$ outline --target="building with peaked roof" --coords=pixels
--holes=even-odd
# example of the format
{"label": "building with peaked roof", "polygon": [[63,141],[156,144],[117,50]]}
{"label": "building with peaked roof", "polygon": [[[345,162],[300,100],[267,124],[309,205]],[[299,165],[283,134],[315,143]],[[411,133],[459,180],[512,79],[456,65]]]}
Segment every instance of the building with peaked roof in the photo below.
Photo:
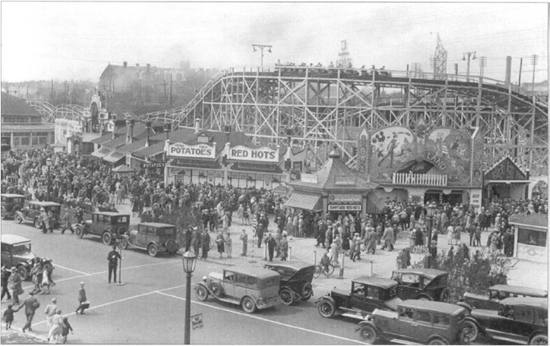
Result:
{"label": "building with peaked roof", "polygon": [[27,104],[24,100],[6,93],[1,92],[1,140],[2,144],[8,144],[12,147],[25,148],[32,146],[42,146],[54,144],[54,134],[55,124],[44,123],[42,117],[34,108]]}
{"label": "building with peaked roof", "polygon": [[511,199],[518,200],[528,197],[526,196],[530,182],[528,172],[524,172],[514,161],[511,157],[506,156],[496,163],[485,172],[484,177],[484,196],[486,201],[499,202],[505,201]]}
{"label": "building with peaked roof", "polygon": [[289,184],[293,189],[292,195],[285,203],[286,207],[311,211],[312,212],[321,212],[323,219],[336,219],[339,213],[348,213],[361,214],[363,218],[367,212],[383,205],[384,204],[376,201],[376,197],[371,193],[379,185],[372,182],[348,168],[342,160],[340,152],[336,148],[328,154],[329,158],[321,168],[315,174],[302,174],[299,181],[291,182]]}

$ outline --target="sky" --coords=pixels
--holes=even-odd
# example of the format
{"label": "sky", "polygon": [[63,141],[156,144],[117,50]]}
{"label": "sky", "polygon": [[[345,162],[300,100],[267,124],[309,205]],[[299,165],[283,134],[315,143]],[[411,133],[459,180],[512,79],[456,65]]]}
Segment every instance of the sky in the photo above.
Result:
{"label": "sky", "polygon": [[506,56],[512,56],[512,82],[518,83],[521,57],[523,58],[521,78],[523,83],[533,81],[532,55],[538,55],[537,64],[534,68],[535,82],[548,79],[548,22],[549,8],[547,3],[489,3],[303,2],[70,2],[15,2],[3,1],[1,5],[2,21],[2,81],[13,82],[32,80],[86,80],[97,83],[102,72],[108,64],[151,65],[159,67],[178,67],[181,61],[189,61],[192,68],[248,69],[260,66],[261,52],[252,50],[252,44],[273,45],[272,52],[264,51],[264,68],[272,68],[277,61],[326,65],[338,59],[342,40],[346,40],[349,54],[355,66],[385,66],[386,70],[403,71],[417,62],[425,72],[430,72],[430,58],[434,55],[438,34],[448,55],[446,72],[453,73],[457,62],[459,74],[466,74],[467,62],[463,58],[465,52],[476,52],[476,59],[470,61],[470,75],[480,75],[480,57],[486,57],[485,77],[504,81]]}

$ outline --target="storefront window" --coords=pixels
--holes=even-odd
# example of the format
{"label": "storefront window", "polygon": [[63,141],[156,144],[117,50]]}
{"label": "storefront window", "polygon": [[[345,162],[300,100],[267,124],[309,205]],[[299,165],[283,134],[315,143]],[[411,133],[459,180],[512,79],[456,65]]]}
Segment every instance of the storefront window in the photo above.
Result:
{"label": "storefront window", "polygon": [[546,245],[546,241],[547,233],[545,232],[524,229],[520,228],[518,235],[518,243],[536,246],[545,247]]}

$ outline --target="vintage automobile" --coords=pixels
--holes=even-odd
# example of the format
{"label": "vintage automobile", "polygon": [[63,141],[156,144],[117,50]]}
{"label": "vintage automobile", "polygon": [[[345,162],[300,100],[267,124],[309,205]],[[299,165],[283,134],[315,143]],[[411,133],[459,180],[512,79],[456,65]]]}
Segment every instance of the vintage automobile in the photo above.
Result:
{"label": "vintage automobile", "polygon": [[375,277],[359,277],[352,280],[351,287],[351,292],[336,289],[318,299],[318,311],[323,318],[332,318],[337,312],[342,316],[363,320],[375,309],[381,309],[396,310],[398,305],[402,301],[397,296],[397,290],[398,284],[393,280]]}
{"label": "vintage automobile", "polygon": [[224,270],[221,274],[215,272],[211,273],[200,282],[195,285],[195,289],[197,298],[202,301],[206,300],[210,294],[220,301],[240,305],[245,312],[249,313],[253,313],[258,309],[265,309],[280,304],[279,291],[280,275],[274,271],[262,268],[246,267],[232,267]]}
{"label": "vintage automobile", "polygon": [[520,298],[509,298],[502,300],[498,311],[478,308],[471,311],[470,316],[466,318],[464,329],[465,335],[472,341],[476,340],[480,334],[493,339],[523,344],[548,344],[548,298],[543,298],[524,297]]}
{"label": "vintage automobile", "polygon": [[133,230],[121,236],[119,244],[123,249],[127,249],[128,247],[146,250],[150,256],[155,257],[157,256],[159,252],[166,252],[173,256],[178,251],[180,247],[176,240],[177,235],[176,230],[176,226],[170,224],[156,223],[141,223],[137,225],[137,230]]}
{"label": "vintage automobile", "polygon": [[403,300],[412,299],[431,300],[435,301],[448,302],[450,298],[450,292],[447,286],[449,273],[440,270],[423,268],[418,268],[414,269],[399,269],[392,272],[392,279],[399,283],[397,291],[397,296]]}
{"label": "vintage automobile", "polygon": [[293,261],[295,262],[268,262],[264,264],[265,268],[272,270],[280,274],[280,287],[279,294],[284,305],[290,305],[297,301],[303,300],[306,301],[310,299],[313,295],[313,290],[312,286],[313,274],[315,270],[315,265],[307,263]]}
{"label": "vintage automobile", "polygon": [[[37,256],[31,252],[31,241],[28,239],[17,235],[9,234],[1,234],[1,263],[9,268],[16,267],[19,273],[24,280],[30,279],[30,272],[32,268],[33,261]],[[52,274],[54,268],[51,259],[44,259],[43,263],[46,269]]]}
{"label": "vintage automobile", "polygon": [[115,243],[115,240],[125,234],[129,230],[130,215],[111,212],[91,212],[91,220],[86,220],[81,224],[77,224],[75,228],[75,233],[79,238],[83,238],[87,233],[95,236],[100,236],[104,244],[111,245]]}
{"label": "vintage automobile", "polygon": [[42,228],[42,223],[41,210],[43,207],[46,212],[52,211],[53,215],[53,220],[49,221],[53,223],[53,228],[59,227],[60,213],[61,208],[60,204],[53,202],[29,201],[25,201],[23,209],[17,211],[14,217],[17,222],[21,223],[24,221],[28,222],[28,221],[32,222],[36,228]]}
{"label": "vintage automobile", "polygon": [[24,206],[25,196],[17,194],[1,194],[1,219],[13,218],[16,214],[17,211],[21,210]]}
{"label": "vintage automobile", "polygon": [[532,297],[545,298],[548,296],[547,291],[528,287],[516,286],[499,284],[493,286],[488,289],[488,294],[484,295],[466,292],[464,295],[462,301],[458,304],[470,310],[478,308],[480,309],[493,310],[497,310],[501,307],[500,302],[506,298],[517,297]]}
{"label": "vintage automobile", "polygon": [[371,344],[380,339],[386,342],[409,344],[415,343],[433,345],[456,344],[465,344],[469,342],[464,333],[464,325],[467,314],[467,310],[457,305],[440,302],[413,300],[407,300],[399,303],[397,311],[392,311],[376,309],[367,321],[360,321],[358,330],[365,341]]}

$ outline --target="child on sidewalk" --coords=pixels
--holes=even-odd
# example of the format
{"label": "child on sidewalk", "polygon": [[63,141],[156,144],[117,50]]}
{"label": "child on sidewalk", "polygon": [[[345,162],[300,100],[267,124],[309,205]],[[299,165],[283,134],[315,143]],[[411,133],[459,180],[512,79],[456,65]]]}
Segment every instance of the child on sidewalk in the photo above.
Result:
{"label": "child on sidewalk", "polygon": [[68,318],[64,316],[63,321],[62,332],[63,344],[67,343],[66,342],[69,331],[72,333],[70,334],[74,334],[73,331],[72,327],[68,321]]}
{"label": "child on sidewalk", "polygon": [[14,319],[14,310],[12,309],[12,305],[8,305],[7,309],[4,311],[3,318],[6,324],[6,329],[10,329],[11,327],[11,325]]}

